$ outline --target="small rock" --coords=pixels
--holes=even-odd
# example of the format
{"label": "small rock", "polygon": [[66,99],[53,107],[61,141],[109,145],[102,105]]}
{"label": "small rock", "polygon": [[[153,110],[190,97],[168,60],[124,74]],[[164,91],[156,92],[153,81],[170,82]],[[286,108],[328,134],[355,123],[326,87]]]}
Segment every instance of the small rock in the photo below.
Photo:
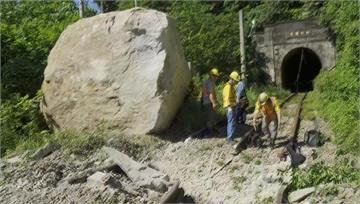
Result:
{"label": "small rock", "polygon": [[6,167],[5,161],[4,163],[3,160],[0,160],[0,169],[2,169]]}
{"label": "small rock", "polygon": [[110,183],[111,177],[109,174],[101,172],[95,172],[95,173],[87,178],[87,182],[92,185],[106,185]]}
{"label": "small rock", "polygon": [[184,142],[184,144],[187,144],[191,142],[192,141],[192,137],[188,137]]}
{"label": "small rock", "polygon": [[60,146],[56,144],[52,143],[49,143],[47,144],[41,148],[37,150],[34,154],[31,155],[31,158],[36,159],[36,160],[39,159],[43,158],[47,156],[59,148],[60,148]]}
{"label": "small rock", "polygon": [[13,163],[11,164],[21,162],[22,160],[20,156],[15,156],[13,157],[12,157],[8,159],[7,160],[8,163]]}
{"label": "small rock", "polygon": [[166,174],[164,175],[160,178],[166,181],[170,181],[170,179],[168,175]]}
{"label": "small rock", "polygon": [[360,170],[360,159],[359,158],[357,159],[353,162],[353,167],[358,170]]}
{"label": "small rock", "polygon": [[277,170],[281,171],[285,171],[289,169],[291,165],[290,160],[286,160],[288,161],[283,161],[279,162],[277,166]]}
{"label": "small rock", "polygon": [[156,179],[152,181],[151,182],[151,183],[149,187],[149,188],[158,192],[163,193],[167,191],[168,189],[166,185],[161,180],[157,179]]}
{"label": "small rock", "polygon": [[160,201],[161,195],[161,194],[155,191],[149,190],[148,189],[147,195],[148,193],[148,198],[149,200],[154,202],[157,203]]}
{"label": "small rock", "polygon": [[353,197],[354,193],[354,189],[350,188],[347,188],[341,193],[342,194],[338,196],[341,198],[348,199],[352,197]]}
{"label": "small rock", "polygon": [[308,187],[310,188],[301,189],[290,193],[289,198],[290,203],[294,202],[298,202],[304,199],[308,196],[314,192],[315,192],[315,187]]}

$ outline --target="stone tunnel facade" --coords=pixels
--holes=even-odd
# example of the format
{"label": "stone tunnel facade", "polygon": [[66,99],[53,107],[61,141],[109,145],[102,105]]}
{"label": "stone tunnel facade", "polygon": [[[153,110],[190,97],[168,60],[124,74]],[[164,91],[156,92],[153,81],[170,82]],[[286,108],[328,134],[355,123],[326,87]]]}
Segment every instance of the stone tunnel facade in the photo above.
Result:
{"label": "stone tunnel facade", "polygon": [[321,26],[314,20],[309,21],[281,23],[265,26],[264,31],[255,33],[256,48],[257,52],[256,57],[257,66],[261,67],[269,76],[272,82],[289,90],[295,78],[302,80],[312,81],[314,79],[321,69],[327,70],[335,66],[336,52],[334,41],[328,31],[328,29]]}

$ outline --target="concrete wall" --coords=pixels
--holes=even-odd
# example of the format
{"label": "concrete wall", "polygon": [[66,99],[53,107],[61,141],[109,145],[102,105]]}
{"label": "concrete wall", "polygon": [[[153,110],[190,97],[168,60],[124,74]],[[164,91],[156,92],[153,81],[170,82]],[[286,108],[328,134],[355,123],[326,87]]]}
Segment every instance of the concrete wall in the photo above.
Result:
{"label": "concrete wall", "polygon": [[336,61],[336,51],[335,46],[327,29],[320,26],[315,21],[311,20],[311,21],[280,23],[267,26],[264,28],[264,32],[255,34],[255,41],[257,44],[256,49],[257,51],[256,60],[259,66],[264,69],[265,72],[269,74],[271,81],[279,85],[281,84],[281,65],[283,60],[287,53],[296,48],[303,47],[313,50],[318,56],[321,62],[323,69],[328,69],[334,66]]}

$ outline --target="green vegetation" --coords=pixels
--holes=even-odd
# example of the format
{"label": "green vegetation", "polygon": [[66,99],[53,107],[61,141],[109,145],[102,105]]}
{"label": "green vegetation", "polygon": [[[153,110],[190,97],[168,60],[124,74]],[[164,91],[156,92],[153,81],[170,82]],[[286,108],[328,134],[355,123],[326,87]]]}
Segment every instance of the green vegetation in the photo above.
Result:
{"label": "green vegetation", "polygon": [[262,86],[252,87],[248,88],[246,94],[249,100],[250,106],[255,106],[255,104],[257,100],[257,98],[260,93],[265,91],[266,92],[271,96],[275,96],[278,100],[279,104],[280,103],[290,94],[290,92],[281,88],[275,86],[271,86]]}
{"label": "green vegetation", "polygon": [[293,179],[291,184],[290,189],[294,190],[313,186],[321,184],[332,183],[338,184],[345,183],[351,183],[356,185],[360,185],[360,171],[355,169],[348,163],[340,163],[336,165],[332,166],[328,166],[321,162],[315,164],[307,170],[302,170],[298,169],[294,171],[293,175]]}
{"label": "green vegetation", "polygon": [[339,193],[339,189],[335,186],[325,186],[325,188],[321,190],[320,195],[323,196],[337,195]]}
{"label": "green vegetation", "polygon": [[1,1],[1,21],[0,25],[1,33],[1,96],[3,100],[10,98],[11,93],[20,93],[22,96],[28,94],[33,97],[41,85],[43,72],[47,62],[47,57],[50,51],[63,30],[70,24],[78,20],[77,8],[72,1],[40,1],[22,0],[18,3],[15,1]]}
{"label": "green vegetation", "polygon": [[360,64],[358,59],[360,50],[359,44],[360,42],[360,36],[359,29],[360,25],[359,16],[359,6],[358,2],[348,2],[332,1],[325,5],[322,20],[325,24],[330,26],[335,31],[337,39],[336,43],[339,55],[335,69],[329,72],[322,72],[316,81],[315,94],[318,98],[315,102],[317,108],[322,116],[326,118],[330,123],[333,130],[336,135],[335,142],[339,144],[342,149],[347,152],[360,152],[359,130],[359,68]]}
{"label": "green vegetation", "polygon": [[243,159],[245,164],[248,164],[252,162],[254,158],[254,155],[252,155],[248,153],[243,153],[242,155],[242,159]]}
{"label": "green vegetation", "polygon": [[59,144],[60,144],[63,149],[69,154],[86,155],[90,153],[97,148],[99,148],[105,144],[105,138],[102,133],[101,131],[96,131],[88,133],[83,132],[65,131],[54,134],[52,138],[52,142]]}
{"label": "green vegetation", "polygon": [[235,177],[236,176],[232,177],[232,178],[234,189],[240,192],[242,190],[241,186],[242,186],[241,184],[245,182],[247,180],[246,177],[242,176],[237,176]]}
{"label": "green vegetation", "polygon": [[19,94],[13,95],[11,99],[3,101],[1,104],[0,112],[1,132],[1,155],[9,151],[13,151],[17,148],[18,150],[27,149],[33,149],[38,147],[44,144],[46,139],[49,135],[49,133],[43,117],[39,111],[39,104],[42,97],[40,93],[35,97],[30,99],[27,95],[20,98]]}

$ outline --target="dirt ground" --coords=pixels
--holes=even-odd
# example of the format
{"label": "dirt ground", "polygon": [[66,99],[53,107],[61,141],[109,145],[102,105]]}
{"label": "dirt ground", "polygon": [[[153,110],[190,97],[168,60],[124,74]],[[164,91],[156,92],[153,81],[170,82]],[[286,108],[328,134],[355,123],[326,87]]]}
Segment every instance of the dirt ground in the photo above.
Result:
{"label": "dirt ground", "polygon": [[[289,138],[294,119],[293,116],[297,106],[290,103],[282,109],[281,125],[274,149],[269,148],[266,143],[261,147],[254,147],[246,149],[236,156],[232,155],[234,148],[225,142],[226,132],[225,127],[221,128],[219,133],[206,138],[187,138],[183,135],[180,140],[175,141],[163,140],[160,147],[153,148],[151,142],[144,144],[140,148],[143,152],[140,157],[131,155],[131,145],[125,146],[120,139],[118,146],[114,139],[107,141],[115,148],[128,154],[138,161],[157,169],[168,175],[171,181],[180,181],[180,185],[188,196],[196,203],[281,203],[285,189],[292,179],[292,170],[289,157],[284,161],[280,161],[277,156]],[[136,185],[121,172],[106,172],[113,178],[117,180],[123,185],[119,188],[115,188],[108,185],[92,186],[87,181],[74,184],[68,184],[63,180],[92,168],[103,165],[110,162],[105,153],[99,149],[95,153],[85,156],[68,155],[58,150],[43,159],[35,161],[28,158],[28,152],[0,162],[1,171],[0,178],[0,203],[158,203],[160,195],[145,188],[141,188]],[[325,193],[330,191],[328,185],[321,185],[316,187],[316,191],[300,203],[356,203],[360,198],[360,189],[353,186],[345,185],[335,185],[338,191],[336,196]],[[305,146],[301,147],[301,152],[306,158],[306,162],[298,167],[306,169],[319,160],[331,163],[335,161],[336,146],[327,141],[323,146],[316,148]],[[312,121],[303,120],[300,124],[298,141],[303,141],[305,133],[310,130],[316,130],[331,139],[333,136],[326,122],[318,117]],[[239,129],[236,140],[239,140],[244,133],[252,127],[243,124]]]}

